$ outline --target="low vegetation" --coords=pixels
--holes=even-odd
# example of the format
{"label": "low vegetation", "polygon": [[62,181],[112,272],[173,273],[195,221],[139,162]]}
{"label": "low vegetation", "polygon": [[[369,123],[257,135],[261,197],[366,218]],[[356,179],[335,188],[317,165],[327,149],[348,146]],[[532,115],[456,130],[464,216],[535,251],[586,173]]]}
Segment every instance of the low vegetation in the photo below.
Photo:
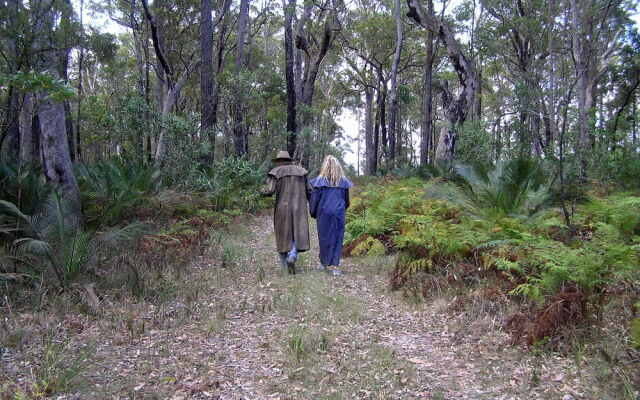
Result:
{"label": "low vegetation", "polygon": [[473,311],[479,303],[483,310],[504,310],[503,327],[512,333],[513,343],[523,343],[530,347],[570,351],[573,340],[595,340],[606,332],[618,331],[617,339],[622,350],[610,356],[638,373],[638,283],[640,274],[640,198],[632,193],[620,192],[610,194],[584,193],[574,197],[570,227],[565,224],[563,214],[556,200],[555,187],[534,163],[517,159],[494,169],[458,167],[450,179],[437,178],[429,180],[415,177],[398,180],[391,178],[364,186],[354,200],[348,214],[345,253],[352,255],[373,255],[383,253],[395,255],[396,263],[390,275],[390,287],[412,298],[432,299],[446,295],[450,298],[449,311]]}

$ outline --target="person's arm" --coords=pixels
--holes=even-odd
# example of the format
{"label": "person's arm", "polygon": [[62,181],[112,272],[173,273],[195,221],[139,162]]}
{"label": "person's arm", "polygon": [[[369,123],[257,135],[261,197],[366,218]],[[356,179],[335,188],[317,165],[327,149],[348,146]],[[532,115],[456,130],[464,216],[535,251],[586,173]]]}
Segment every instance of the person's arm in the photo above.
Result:
{"label": "person's arm", "polygon": [[308,179],[305,178],[306,184],[306,197],[308,202],[312,201],[311,200],[311,197],[314,190],[314,189],[311,185]]}
{"label": "person's arm", "polygon": [[267,179],[266,186],[260,191],[261,195],[267,197],[271,196],[275,193],[276,189],[276,185],[277,181],[275,177],[271,175],[269,175]]}
{"label": "person's arm", "polygon": [[320,188],[313,188],[313,189],[309,203],[311,217],[315,219],[317,217],[317,213],[319,204],[322,194],[322,189]]}
{"label": "person's arm", "polygon": [[350,207],[350,200],[349,189],[345,189],[345,209]]}

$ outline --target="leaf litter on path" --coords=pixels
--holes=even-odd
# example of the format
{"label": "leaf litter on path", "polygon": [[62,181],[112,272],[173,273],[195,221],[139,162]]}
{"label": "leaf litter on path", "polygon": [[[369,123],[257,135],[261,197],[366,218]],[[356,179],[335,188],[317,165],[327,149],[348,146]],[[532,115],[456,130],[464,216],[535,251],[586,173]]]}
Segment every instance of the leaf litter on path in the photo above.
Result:
{"label": "leaf litter on path", "polygon": [[[347,258],[341,267],[345,275],[337,277],[315,270],[318,246],[300,256],[298,275],[288,275],[278,264],[270,215],[259,215],[240,227],[226,239],[237,257],[232,267],[221,268],[218,257],[201,258],[181,285],[201,285],[196,300],[188,306],[179,300],[161,306],[142,302],[133,307],[129,331],[114,329],[114,325],[97,320],[73,338],[77,341],[99,339],[90,367],[92,371],[88,387],[82,391],[82,398],[265,399],[521,399],[598,398],[591,371],[580,368],[574,360],[551,354],[536,355],[508,345],[509,337],[491,322],[445,312],[436,302],[411,304],[387,288],[387,276],[379,265],[372,269],[371,263],[390,263],[390,259]],[[103,313],[118,313],[117,308]]]}

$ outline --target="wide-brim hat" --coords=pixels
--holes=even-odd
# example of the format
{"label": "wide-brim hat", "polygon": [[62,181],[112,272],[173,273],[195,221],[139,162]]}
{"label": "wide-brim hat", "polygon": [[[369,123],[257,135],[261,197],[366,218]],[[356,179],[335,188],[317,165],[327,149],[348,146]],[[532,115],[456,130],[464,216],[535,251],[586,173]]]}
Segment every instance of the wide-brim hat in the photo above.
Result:
{"label": "wide-brim hat", "polygon": [[277,157],[273,159],[271,160],[275,162],[280,161],[293,161],[288,152],[289,151],[280,151],[277,156]]}

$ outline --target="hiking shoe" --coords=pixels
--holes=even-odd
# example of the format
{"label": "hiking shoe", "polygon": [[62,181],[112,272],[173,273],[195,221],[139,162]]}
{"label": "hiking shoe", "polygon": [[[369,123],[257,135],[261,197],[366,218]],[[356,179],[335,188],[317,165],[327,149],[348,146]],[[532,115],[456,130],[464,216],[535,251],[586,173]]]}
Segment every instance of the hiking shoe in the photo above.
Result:
{"label": "hiking shoe", "polygon": [[294,257],[287,257],[286,261],[289,275],[290,274],[296,274],[295,264],[296,260]]}
{"label": "hiking shoe", "polygon": [[316,270],[321,271],[326,271],[327,267],[327,266],[321,264],[316,267]]}
{"label": "hiking shoe", "polygon": [[334,269],[330,271],[333,276],[338,276],[342,275],[342,272],[338,269]]}

